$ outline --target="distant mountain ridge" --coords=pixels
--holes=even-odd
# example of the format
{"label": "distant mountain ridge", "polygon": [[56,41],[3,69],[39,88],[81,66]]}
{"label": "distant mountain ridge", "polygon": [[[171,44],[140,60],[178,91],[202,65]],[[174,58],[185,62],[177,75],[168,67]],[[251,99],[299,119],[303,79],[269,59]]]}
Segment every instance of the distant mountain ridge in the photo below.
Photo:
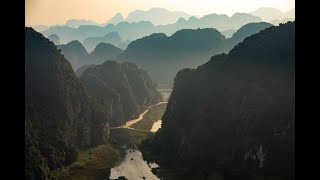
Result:
{"label": "distant mountain ridge", "polygon": [[102,26],[105,26],[109,24],[117,25],[119,23],[125,21],[125,20],[122,15],[121,13],[118,13],[111,18],[111,19],[106,22],[107,23],[102,24]]}
{"label": "distant mountain ridge", "polygon": [[127,18],[126,19],[127,22],[132,22],[149,21],[155,25],[164,25],[174,23],[180,18],[188,18],[191,16],[190,15],[184,12],[180,11],[170,11],[163,8],[152,8],[150,9],[145,11],[143,10],[136,10],[128,14]]}
{"label": "distant mountain ridge", "polygon": [[119,23],[115,25],[109,24],[103,27],[99,26],[89,25],[82,25],[77,28],[63,27],[60,26],[56,27],[51,27],[47,30],[40,32],[46,37],[51,34],[57,34],[60,38],[61,43],[66,43],[73,40],[77,40],[81,42],[85,39],[91,37],[102,37],[108,33],[114,31],[118,32],[121,37],[125,40],[129,40],[131,41],[137,39],[156,33],[161,32],[166,34],[169,36],[179,30],[184,29],[209,28],[215,28],[221,31],[233,29],[237,29],[246,24],[252,22],[261,22],[262,20],[258,17],[254,16],[250,14],[242,13],[236,13],[230,17],[226,15],[210,14],[203,17],[199,18],[192,16],[187,20],[184,18],[179,18],[175,23],[155,26],[151,22],[147,21],[143,21],[135,22],[130,23],[125,21]]}
{"label": "distant mountain ridge", "polygon": [[66,26],[73,28],[77,28],[82,25],[100,25],[94,21],[90,20],[76,19],[71,19],[67,21],[65,21],[67,22],[63,25]]}
{"label": "distant mountain ridge", "polygon": [[89,58],[90,64],[100,64],[108,60],[113,60],[117,59],[118,55],[122,53],[123,51],[123,50],[112,45],[107,43],[101,43],[97,45],[94,50],[90,53]]}
{"label": "distant mountain ridge", "polygon": [[264,7],[262,7],[250,13],[251,14],[255,16],[256,16],[260,17],[263,21],[270,22],[274,21],[275,20],[292,19],[294,20],[295,18],[295,8],[292,9],[286,12],[283,12],[278,9],[274,8]]}
{"label": "distant mountain ridge", "polygon": [[83,42],[84,47],[86,48],[88,52],[91,52],[98,44],[103,43],[109,43],[119,48],[124,49],[128,46],[127,45],[125,41],[121,38],[118,32],[114,31],[115,32],[110,32],[105,35],[102,37],[92,37],[86,38]]}
{"label": "distant mountain ridge", "polygon": [[236,31],[232,36],[232,37],[226,40],[227,42],[227,52],[233,48],[236,45],[241,42],[246,38],[254,34],[258,33],[258,32],[271,26],[273,26],[272,24],[264,22],[259,22],[261,23],[249,23],[243,26]]}
{"label": "distant mountain ridge", "polygon": [[66,57],[71,64],[75,72],[79,67],[80,67],[84,65],[97,64],[103,63],[104,61],[111,60],[116,60],[119,54],[123,52],[123,50],[112,45],[108,43],[99,43],[90,54],[86,51],[85,47],[78,41],[72,41],[72,42],[62,45],[57,45],[58,49],[61,49],[61,53]]}
{"label": "distant mountain ridge", "polygon": [[48,39],[52,41],[55,45],[59,45],[60,44],[60,40],[59,36],[56,35],[56,34],[52,34],[48,36]]}
{"label": "distant mountain ridge", "polygon": [[72,66],[73,69],[76,69],[81,66],[88,63],[89,55],[85,48],[84,47],[80,42],[76,40],[77,41],[72,41],[67,44],[60,45],[56,46],[59,48],[57,49],[61,49],[61,53],[66,56],[66,57],[70,62]]}
{"label": "distant mountain ridge", "polygon": [[230,51],[234,46],[241,42],[247,37],[273,25],[273,24],[261,22],[262,23],[250,23],[241,27],[238,31],[235,32],[231,38],[226,39],[220,32],[213,28],[195,29],[186,29],[180,30],[168,37],[163,33],[156,33],[134,41],[129,44],[127,49],[119,56],[118,60],[123,61],[133,62],[140,66],[148,71],[153,80],[157,83],[165,84],[168,83],[170,84],[178,71],[185,68],[192,68],[204,63],[213,55],[225,52],[226,53]]}

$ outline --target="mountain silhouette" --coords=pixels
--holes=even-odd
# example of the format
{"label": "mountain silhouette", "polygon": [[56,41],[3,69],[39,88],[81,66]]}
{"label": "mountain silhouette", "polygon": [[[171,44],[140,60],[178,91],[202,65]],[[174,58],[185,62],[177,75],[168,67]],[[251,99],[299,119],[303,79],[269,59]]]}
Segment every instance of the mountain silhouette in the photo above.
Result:
{"label": "mountain silhouette", "polygon": [[222,34],[227,38],[233,37],[232,36],[236,31],[237,30],[230,29],[228,30],[221,31],[221,35]]}
{"label": "mountain silhouette", "polygon": [[82,25],[97,25],[99,24],[91,20],[86,20],[80,19],[82,20],[75,19],[71,19],[69,20],[63,25],[66,26],[73,28],[77,28]]}
{"label": "mountain silhouette", "polygon": [[131,62],[135,63],[148,71],[153,80],[157,83],[168,83],[173,80],[173,79],[177,71],[187,67],[196,66],[203,63],[213,54],[221,53],[224,49],[224,36],[217,30],[210,28],[206,29],[198,29],[194,30],[190,29],[186,29],[178,31],[169,37],[162,33],[157,33],[134,41],[129,44],[127,49],[119,56],[119,60]]}
{"label": "mountain silhouette", "polygon": [[243,26],[234,33],[231,38],[227,39],[227,44],[228,50],[226,51],[230,50],[236,45],[241,42],[247,37],[252,36],[250,35],[255,34],[262,30],[263,30],[271,26],[272,26],[272,24],[264,22],[261,22],[257,23],[250,23]]}
{"label": "mountain silhouette", "polygon": [[38,32],[44,31],[49,29],[50,27],[51,26],[41,25],[36,25],[31,27]]}
{"label": "mountain silhouette", "polygon": [[110,19],[110,20],[103,24],[101,25],[104,26],[105,26],[109,24],[117,25],[119,23],[125,21],[125,20],[122,15],[121,13],[117,13],[117,14]]}
{"label": "mountain silhouette", "polygon": [[268,22],[272,22],[274,20],[280,20],[288,18],[293,19],[295,18],[295,10],[294,8],[286,12],[283,12],[278,9],[274,8],[262,7],[250,13],[251,14],[255,16],[261,17],[262,20]]}
{"label": "mountain silhouette", "polygon": [[108,60],[116,60],[119,54],[120,54],[124,51],[112,45],[107,43],[101,43],[97,45],[94,50],[90,53],[89,58],[90,64],[100,64]]}
{"label": "mountain silhouette", "polygon": [[261,22],[261,18],[245,13],[236,13],[234,14],[230,17],[224,14],[221,14],[221,15],[213,13],[213,14],[206,15],[200,18],[197,18],[193,16],[189,18],[189,19],[185,21],[181,21],[176,23],[164,26],[159,26],[160,32],[163,32],[170,35],[170,31],[176,32],[175,31],[179,30],[179,28],[184,29],[188,28],[192,29],[201,28],[214,28],[220,31],[222,31],[232,29],[237,29],[246,24],[252,22]]}
{"label": "mountain silhouette", "polygon": [[81,66],[85,64],[88,64],[89,55],[86,50],[80,42],[76,40],[77,41],[72,41],[67,44],[57,46],[60,50],[61,48],[61,53],[66,56],[66,57],[70,62],[72,66],[73,69],[76,69]]}
{"label": "mountain silhouette", "polygon": [[115,32],[110,32],[105,35],[106,36],[100,37],[92,37],[86,38],[83,42],[84,47],[86,48],[88,52],[91,52],[98,44],[103,43],[109,43],[117,47],[125,49],[126,47],[124,40],[120,37],[119,33],[114,31]]}
{"label": "mountain silhouette", "polygon": [[75,71],[80,67],[85,65],[96,64],[100,64],[108,60],[116,60],[119,55],[123,52],[123,50],[112,45],[113,44],[105,43],[101,43],[96,46],[93,51],[89,54],[88,53],[82,44],[78,41],[71,41],[70,43],[62,45],[60,45],[56,46],[60,49],[61,49],[61,53],[65,56],[72,66]]}
{"label": "mountain silhouette", "polygon": [[60,44],[60,40],[59,36],[55,34],[52,34],[48,36],[48,39],[52,41],[55,45],[59,45]]}
{"label": "mountain silhouette", "polygon": [[119,56],[119,60],[133,62],[147,70],[152,78],[156,83],[167,84],[171,84],[177,72],[185,68],[194,68],[204,63],[213,55],[225,52],[226,53],[230,51],[234,46],[241,42],[247,37],[260,31],[272,25],[268,23],[250,23],[240,28],[231,38],[226,39],[220,32],[215,29],[210,28],[198,29],[185,29],[178,31],[169,37],[162,33],[156,33],[151,35],[134,41],[129,44],[127,49]]}
{"label": "mountain silhouette", "polygon": [[179,17],[173,23],[164,25],[160,25],[156,26],[149,21],[129,22],[121,22],[115,25],[111,24],[104,26],[86,25],[82,25],[77,28],[72,28],[65,26],[59,26],[51,27],[47,30],[40,32],[46,37],[52,34],[57,34],[60,38],[60,42],[64,44],[69,42],[75,40],[82,42],[87,38],[92,37],[102,37],[108,33],[117,31],[124,41],[128,40],[131,41],[150,35],[154,33],[164,33],[168,36],[170,36],[177,31],[184,29],[210,28],[214,28],[220,31],[223,31],[233,29],[235,30],[248,23],[255,22],[261,22],[262,20],[258,17],[245,13],[235,13],[230,17],[226,15],[210,14],[200,18],[197,18],[193,16],[189,18]]}

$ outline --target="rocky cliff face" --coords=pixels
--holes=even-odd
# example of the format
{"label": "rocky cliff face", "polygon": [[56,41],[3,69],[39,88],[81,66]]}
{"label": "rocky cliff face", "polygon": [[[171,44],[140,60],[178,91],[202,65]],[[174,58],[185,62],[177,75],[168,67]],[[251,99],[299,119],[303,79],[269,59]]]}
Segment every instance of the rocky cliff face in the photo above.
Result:
{"label": "rocky cliff face", "polygon": [[101,144],[106,143],[109,135],[106,113],[99,109],[95,102],[89,99],[82,85],[76,76],[72,69],[71,64],[67,61],[54,44],[31,28],[25,28],[25,113],[26,147],[25,152],[26,160],[25,168],[26,179],[45,179],[50,177],[50,172],[64,165],[70,164],[76,157],[77,153],[77,149],[82,148],[95,146]]}
{"label": "rocky cliff face", "polygon": [[121,64],[114,61],[107,61],[102,64],[87,68],[80,76],[80,80],[88,92],[91,97],[97,99],[98,105],[106,111],[106,115],[110,114],[110,125],[114,126],[123,124],[125,120],[129,120],[138,116],[144,109],[146,107],[150,105],[161,101],[161,95],[155,88],[155,86],[146,72],[135,65],[131,63],[123,63]]}
{"label": "rocky cliff face", "polygon": [[162,158],[181,167],[200,169],[209,174],[214,170],[219,171],[225,179],[257,179],[263,177],[286,179],[294,179],[295,153],[294,147],[295,127],[295,22],[291,22],[277,27],[271,27],[249,37],[232,49],[228,55],[223,54],[212,57],[209,62],[194,69],[185,69],[179,72],[176,77],[173,90],[165,113],[163,117],[162,127],[157,134],[156,140],[153,144],[153,153],[160,154]]}

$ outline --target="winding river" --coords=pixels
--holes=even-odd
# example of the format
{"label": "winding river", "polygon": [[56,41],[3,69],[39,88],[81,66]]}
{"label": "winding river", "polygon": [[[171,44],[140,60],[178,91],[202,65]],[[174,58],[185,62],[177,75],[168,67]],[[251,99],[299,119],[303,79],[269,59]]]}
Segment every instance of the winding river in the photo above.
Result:
{"label": "winding river", "polygon": [[161,180],[151,172],[151,169],[159,166],[155,163],[152,163],[148,164],[147,162],[143,160],[142,153],[138,150],[133,149],[129,149],[127,150],[126,151],[126,155],[124,161],[118,166],[111,169],[110,179],[117,179],[122,176],[126,177],[129,180],[137,180],[141,179],[154,180]]}
{"label": "winding river", "polygon": [[[144,162],[142,154],[139,150],[135,149],[129,149],[127,150],[126,151],[126,155],[123,161],[120,165],[111,169],[110,177],[108,178],[113,179],[117,179],[122,176],[123,176],[129,180],[137,180],[141,179],[141,180],[145,179],[150,180],[161,180],[151,172],[152,168],[156,168],[160,166],[154,163],[148,164],[145,160]],[[136,123],[143,119],[144,115],[149,111],[151,107],[166,103],[168,102],[161,102],[156,104],[155,104],[148,107],[144,112],[140,114],[138,118],[127,121],[125,125],[117,127],[113,127],[110,129],[123,128],[134,129],[130,127],[131,126]],[[161,126],[162,121],[161,120],[157,120],[153,125],[151,130],[147,132],[156,132]],[[133,129],[138,131],[142,131],[144,130]]]}
{"label": "winding river", "polygon": [[149,111],[151,107],[166,103],[168,102],[161,102],[150,106],[141,114],[140,114],[138,118],[131,120],[127,121],[125,125],[122,127],[127,128],[141,120],[142,120],[144,115]]}

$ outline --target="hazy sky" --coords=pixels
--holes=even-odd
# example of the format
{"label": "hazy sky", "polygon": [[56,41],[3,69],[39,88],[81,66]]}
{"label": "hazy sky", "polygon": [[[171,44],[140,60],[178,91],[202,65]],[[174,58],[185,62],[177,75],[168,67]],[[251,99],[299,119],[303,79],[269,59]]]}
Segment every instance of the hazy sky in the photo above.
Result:
{"label": "hazy sky", "polygon": [[213,13],[224,14],[231,15],[236,12],[249,12],[255,10],[260,7],[272,7],[280,9],[282,11],[287,11],[295,7],[295,0],[25,0],[25,24],[28,26],[41,24],[46,25],[64,24],[68,19],[84,19],[93,20],[99,23],[104,23],[114,15],[119,12],[125,17],[132,11],[138,9],[147,10],[153,7],[159,7],[171,10],[184,11],[192,15],[203,15]]}

